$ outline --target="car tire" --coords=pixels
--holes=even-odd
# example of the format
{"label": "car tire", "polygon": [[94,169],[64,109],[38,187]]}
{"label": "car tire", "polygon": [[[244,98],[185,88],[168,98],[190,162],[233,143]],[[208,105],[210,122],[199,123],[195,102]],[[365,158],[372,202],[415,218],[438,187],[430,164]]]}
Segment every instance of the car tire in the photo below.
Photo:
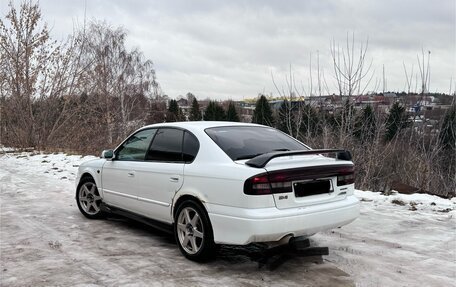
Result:
{"label": "car tire", "polygon": [[187,258],[193,261],[203,262],[215,258],[216,252],[216,246],[214,242],[212,227],[207,213],[202,205],[192,200],[187,200],[178,206],[175,216],[174,232],[176,241],[182,254]]}
{"label": "car tire", "polygon": [[102,199],[100,195],[95,182],[93,178],[88,176],[84,176],[80,181],[77,188],[76,193],[76,199],[78,207],[81,213],[86,217],[90,219],[99,219],[105,217],[105,212],[102,211],[101,208]]}

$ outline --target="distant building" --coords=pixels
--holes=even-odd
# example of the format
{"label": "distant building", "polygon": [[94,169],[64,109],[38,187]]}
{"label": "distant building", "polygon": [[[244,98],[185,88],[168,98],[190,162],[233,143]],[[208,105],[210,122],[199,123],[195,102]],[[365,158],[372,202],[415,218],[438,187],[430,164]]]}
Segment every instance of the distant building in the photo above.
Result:
{"label": "distant building", "polygon": [[183,98],[182,98],[178,100],[177,99],[177,103],[179,107],[188,106],[189,104],[187,99]]}
{"label": "distant building", "polygon": [[392,92],[387,92],[383,94],[384,97],[389,98],[397,98],[397,94]]}

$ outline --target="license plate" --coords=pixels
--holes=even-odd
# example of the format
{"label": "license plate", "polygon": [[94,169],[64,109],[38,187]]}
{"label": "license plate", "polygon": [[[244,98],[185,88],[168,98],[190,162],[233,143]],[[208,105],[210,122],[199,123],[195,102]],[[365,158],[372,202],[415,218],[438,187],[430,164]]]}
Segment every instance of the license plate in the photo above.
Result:
{"label": "license plate", "polygon": [[330,180],[314,180],[310,181],[305,181],[295,182],[293,183],[293,187],[295,194],[296,197],[302,197],[321,194],[325,194],[333,192]]}

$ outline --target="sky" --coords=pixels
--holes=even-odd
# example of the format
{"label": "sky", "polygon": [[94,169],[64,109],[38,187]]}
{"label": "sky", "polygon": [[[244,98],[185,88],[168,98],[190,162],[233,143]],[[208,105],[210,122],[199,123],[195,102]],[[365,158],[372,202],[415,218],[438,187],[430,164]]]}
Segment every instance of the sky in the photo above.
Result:
{"label": "sky", "polygon": [[[345,47],[347,36],[353,36],[356,49],[367,42],[366,67],[372,62],[370,72],[364,79],[362,85],[366,92],[375,90],[400,91],[407,90],[404,66],[410,76],[413,72],[411,90],[419,89],[417,56],[430,55],[430,80],[429,91],[445,93],[454,92],[456,84],[456,0],[338,0],[226,1],[194,0],[161,1],[139,0],[39,0],[43,17],[52,29],[51,33],[54,39],[63,39],[84,21],[84,14],[87,20],[105,21],[114,27],[122,26],[128,33],[127,44],[130,49],[137,48],[143,52],[146,58],[152,60],[163,92],[173,98],[192,92],[198,99],[208,98],[238,100],[255,97],[260,93],[277,96],[277,89],[282,90],[287,88],[287,77],[293,76],[296,90],[304,96],[317,94],[317,62],[319,58],[321,79],[328,87],[323,92],[337,93],[337,89],[330,50],[331,41]],[[8,9],[8,0],[0,0],[0,14],[3,18]]]}

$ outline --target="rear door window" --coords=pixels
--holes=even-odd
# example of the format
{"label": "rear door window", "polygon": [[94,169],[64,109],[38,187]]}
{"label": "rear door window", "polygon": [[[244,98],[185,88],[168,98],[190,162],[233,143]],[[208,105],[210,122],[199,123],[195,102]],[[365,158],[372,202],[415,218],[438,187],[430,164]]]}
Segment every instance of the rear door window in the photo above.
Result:
{"label": "rear door window", "polygon": [[229,127],[219,127],[209,128],[205,130],[211,139],[233,160],[249,159],[262,154],[277,151],[308,150],[306,146],[285,134],[275,129],[266,127],[234,126]]}
{"label": "rear door window", "polygon": [[196,137],[190,133],[189,132],[185,132],[184,136],[183,149],[183,160],[187,163],[189,163],[193,161],[197,154],[199,150],[199,143]]}
{"label": "rear door window", "polygon": [[165,162],[183,162],[183,158],[182,151],[184,132],[183,130],[168,128],[160,128],[156,134],[151,145],[147,154],[146,160],[160,161]]}

